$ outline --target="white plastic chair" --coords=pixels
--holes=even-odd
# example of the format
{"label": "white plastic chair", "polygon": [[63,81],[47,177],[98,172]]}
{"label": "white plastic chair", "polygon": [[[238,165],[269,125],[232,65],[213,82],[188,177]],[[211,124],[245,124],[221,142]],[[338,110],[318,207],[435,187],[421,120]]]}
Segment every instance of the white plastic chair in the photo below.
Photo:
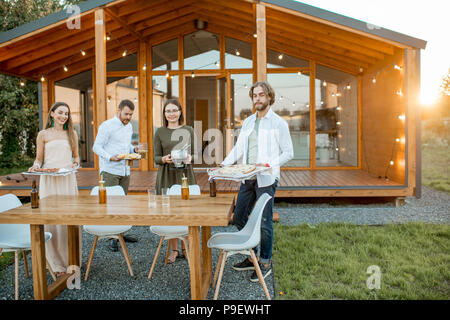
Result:
{"label": "white plastic chair", "polygon": [[[84,280],[86,281],[88,277],[94,253],[97,243],[98,239],[112,239],[110,238],[118,239],[122,248],[123,254],[128,267],[129,272],[131,276],[134,276],[131,266],[131,260],[126,246],[123,237],[123,233],[131,229],[133,226],[122,226],[88,225],[84,225],[83,228],[86,232],[91,234],[95,236],[94,241],[92,245],[88,261]],[[107,195],[114,196],[125,196],[125,192],[121,186],[111,186],[106,188]],[[90,196],[94,196],[98,195],[98,185],[91,190]]]}
{"label": "white plastic chair", "polygon": [[[15,299],[18,300],[19,294],[19,280],[18,276],[19,260],[19,255],[22,251],[26,275],[27,279],[29,276],[26,253],[25,251],[31,250],[31,241],[30,226],[26,224],[0,224],[0,246],[1,252],[15,252]],[[7,194],[0,197],[0,213],[9,210],[19,207],[22,205],[21,201],[13,194]],[[44,235],[45,241],[51,240],[52,236],[51,232],[45,232]],[[56,280],[56,278],[48,263],[46,264],[54,280]]]}
{"label": "white plastic chair", "polygon": [[260,269],[258,261],[252,248],[256,247],[259,243],[261,238],[261,220],[264,209],[267,203],[272,197],[266,193],[263,193],[258,199],[244,228],[237,232],[219,233],[215,234],[208,240],[207,244],[209,248],[216,248],[221,250],[213,281],[213,285],[215,284],[217,277],[217,273],[220,266],[220,273],[214,296],[214,300],[217,300],[223,273],[224,266],[227,258],[232,255],[238,253],[250,255],[256,271],[259,280],[264,290],[267,299],[270,300],[270,296]]}
{"label": "white plastic chair", "polygon": [[[160,236],[161,238],[148,275],[149,280],[152,276],[152,275],[157,259],[159,255],[162,244],[164,240],[178,239],[182,240],[185,246],[187,255],[186,258],[189,264],[189,251],[187,242],[188,234],[188,226],[151,226],[150,231]],[[181,195],[181,185],[177,184],[172,186],[169,190],[169,195]],[[189,195],[199,195],[201,194],[199,185],[189,185]],[[167,247],[166,257],[165,260],[165,264],[167,264],[169,254],[170,250],[170,240]]]}

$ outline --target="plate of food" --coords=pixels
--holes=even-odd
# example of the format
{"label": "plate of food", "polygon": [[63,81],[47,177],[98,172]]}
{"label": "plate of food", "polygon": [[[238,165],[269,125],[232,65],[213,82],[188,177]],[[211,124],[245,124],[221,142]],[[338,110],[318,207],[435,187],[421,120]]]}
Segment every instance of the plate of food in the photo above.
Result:
{"label": "plate of food", "polygon": [[78,167],[76,168],[42,168],[34,169],[33,171],[23,172],[22,173],[22,174],[29,175],[42,175],[61,176],[65,176],[69,174],[77,172]]}
{"label": "plate of food", "polygon": [[124,153],[126,154],[121,154],[117,157],[121,160],[137,160],[141,159],[142,156],[140,154],[136,153]]}
{"label": "plate of food", "polygon": [[223,179],[238,180],[247,179],[263,171],[270,169],[269,167],[263,167],[257,166],[250,164],[237,164],[218,168],[208,169],[208,175],[213,179]]}

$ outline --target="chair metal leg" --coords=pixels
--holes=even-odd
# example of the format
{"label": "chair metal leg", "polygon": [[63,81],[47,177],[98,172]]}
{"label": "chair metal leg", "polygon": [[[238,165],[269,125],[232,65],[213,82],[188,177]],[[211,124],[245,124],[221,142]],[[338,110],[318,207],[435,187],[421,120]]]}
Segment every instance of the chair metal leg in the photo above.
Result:
{"label": "chair metal leg", "polygon": [[255,254],[253,250],[251,248],[250,252],[253,264],[254,264],[255,268],[259,281],[260,282],[262,286],[266,296],[268,300],[271,300],[270,295],[267,288],[266,284],[261,272],[258,261]]}
{"label": "chair metal leg", "polygon": [[225,250],[224,252],[221,265],[220,270],[218,281],[215,292],[214,296],[214,300],[217,300],[220,288],[221,282],[223,276],[223,272],[226,260],[227,254],[227,253]]}
{"label": "chair metal leg", "polygon": [[55,280],[56,282],[56,277],[47,259],[46,260],[46,266],[49,271],[50,274],[54,282]]}
{"label": "chair metal leg", "polygon": [[29,277],[29,273],[27,261],[27,252],[28,251],[24,250],[22,252],[23,257],[24,265],[26,276],[28,279]]}
{"label": "chair metal leg", "polygon": [[169,240],[168,242],[166,254],[165,260],[164,264],[167,265],[168,261],[168,258],[170,253],[171,245],[171,241]]}
{"label": "chair metal leg", "polygon": [[154,257],[150,271],[148,275],[148,279],[150,279],[152,275],[157,259],[159,255],[160,251],[164,238],[164,236],[162,236],[159,243],[157,250]]}
{"label": "chair metal leg", "polygon": [[95,249],[97,244],[98,238],[98,236],[95,236],[94,239],[91,249],[87,264],[85,276],[84,280],[87,281],[88,276],[89,274],[90,268],[92,261]]}
{"label": "chair metal leg", "polygon": [[19,276],[18,278],[19,270],[19,250],[15,250],[14,253],[15,251],[15,300],[18,300],[19,298]]}
{"label": "chair metal leg", "polygon": [[212,287],[213,288],[215,287],[218,275],[219,270],[222,262],[223,252],[223,250],[221,250],[220,253],[217,263],[216,269],[213,280]]}
{"label": "chair metal leg", "polygon": [[134,276],[131,266],[131,260],[130,262],[128,251],[123,238],[123,234],[119,234],[118,238],[121,245],[124,256],[129,270],[129,272],[132,277]]}

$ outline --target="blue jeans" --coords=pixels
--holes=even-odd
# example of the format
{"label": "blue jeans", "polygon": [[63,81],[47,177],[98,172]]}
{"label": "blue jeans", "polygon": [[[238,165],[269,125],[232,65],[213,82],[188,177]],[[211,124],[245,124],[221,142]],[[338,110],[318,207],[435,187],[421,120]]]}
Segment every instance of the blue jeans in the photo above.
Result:
{"label": "blue jeans", "polygon": [[[272,185],[265,187],[258,187],[257,180],[246,180],[245,183],[241,184],[238,194],[233,219],[233,224],[240,230],[244,227],[253,208],[257,200],[262,194],[267,193],[273,198],[268,201],[264,209],[262,217],[261,226],[260,259],[260,263],[268,264],[272,256],[273,238],[273,214],[274,196],[278,181],[276,180]],[[257,253],[257,248],[254,248],[255,254]]]}

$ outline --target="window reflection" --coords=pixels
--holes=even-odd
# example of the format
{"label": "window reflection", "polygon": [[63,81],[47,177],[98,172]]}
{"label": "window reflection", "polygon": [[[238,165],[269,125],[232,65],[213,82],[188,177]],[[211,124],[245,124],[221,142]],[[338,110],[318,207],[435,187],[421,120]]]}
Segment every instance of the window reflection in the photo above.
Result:
{"label": "window reflection", "polygon": [[269,82],[275,91],[276,101],[272,106],[272,110],[288,122],[289,128],[294,148],[294,156],[292,160],[288,162],[285,166],[289,166],[308,167],[310,157],[309,153],[310,139],[309,130],[310,126],[309,93],[309,75],[286,73],[269,73],[267,76]]}
{"label": "window reflection", "polygon": [[231,102],[232,128],[240,129],[244,120],[253,113],[252,99],[249,96],[249,91],[252,84],[253,76],[252,74],[232,74],[230,78],[231,78]]}
{"label": "window reflection", "polygon": [[205,69],[220,69],[220,38],[218,35],[202,30],[184,36],[184,68],[188,70]]}
{"label": "window reflection", "polygon": [[317,64],[316,72],[316,166],[357,166],[358,146],[358,117],[357,98],[358,80],[355,76]]}
{"label": "window reflection", "polygon": [[252,68],[252,43],[245,42],[231,38],[226,38],[225,51],[225,68],[229,69],[244,68]]}
{"label": "window reflection", "polygon": [[305,67],[308,67],[309,65],[308,61],[297,58],[286,54],[269,49],[267,49],[267,68],[272,68],[295,67],[301,68]]}
{"label": "window reflection", "polygon": [[178,39],[174,39],[152,47],[152,70],[178,70]]}

